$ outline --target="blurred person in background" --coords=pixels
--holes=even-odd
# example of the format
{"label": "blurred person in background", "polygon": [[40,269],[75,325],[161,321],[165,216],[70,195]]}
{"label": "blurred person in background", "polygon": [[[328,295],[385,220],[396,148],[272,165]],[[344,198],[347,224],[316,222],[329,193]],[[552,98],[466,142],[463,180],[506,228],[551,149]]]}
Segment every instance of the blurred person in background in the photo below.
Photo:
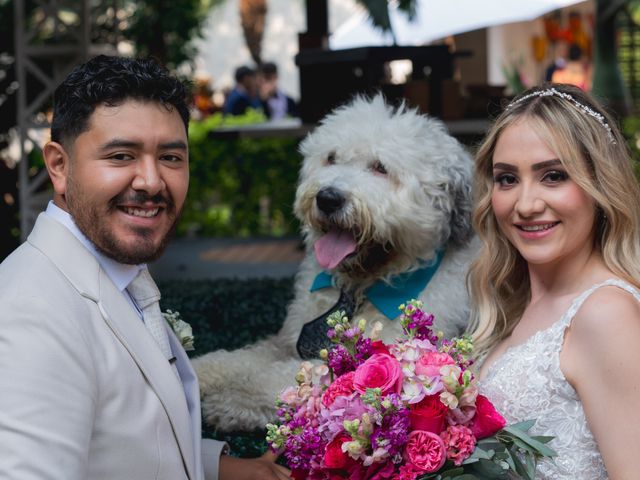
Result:
{"label": "blurred person in background", "polygon": [[560,39],[555,41],[553,45],[554,55],[554,59],[552,63],[548,65],[545,71],[545,81],[551,81],[553,75],[556,70],[564,68],[566,66],[567,60],[568,55],[569,45],[565,40]]}
{"label": "blurred person in background", "polygon": [[569,48],[567,61],[564,67],[556,69],[553,73],[551,79],[552,83],[561,83],[574,85],[585,91],[590,91],[591,87],[591,69],[588,63],[584,60],[582,48],[576,44],[571,44]]}
{"label": "blurred person in background", "polygon": [[237,68],[235,72],[235,86],[229,93],[223,107],[223,113],[226,115],[243,115],[250,108],[260,111],[264,111],[263,104],[260,97],[259,90],[258,76],[256,71],[251,67],[243,65]]}
{"label": "blurred person in background", "polygon": [[296,102],[279,88],[278,83],[278,70],[276,64],[272,62],[267,62],[262,64],[259,71],[261,76],[260,85],[260,92],[264,107],[265,113],[269,120],[277,120],[288,117],[297,117],[298,115]]}

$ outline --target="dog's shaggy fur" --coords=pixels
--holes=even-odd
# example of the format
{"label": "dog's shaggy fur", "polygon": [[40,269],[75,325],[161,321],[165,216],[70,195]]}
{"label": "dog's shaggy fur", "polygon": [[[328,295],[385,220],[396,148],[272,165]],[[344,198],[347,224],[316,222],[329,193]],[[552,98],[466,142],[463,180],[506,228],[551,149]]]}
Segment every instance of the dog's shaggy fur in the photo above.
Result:
{"label": "dog's shaggy fur", "polygon": [[371,99],[361,97],[329,114],[302,143],[300,149],[304,157],[294,209],[302,223],[307,254],[296,277],[295,294],[280,333],[237,351],[216,351],[192,360],[200,382],[204,420],[222,431],[260,429],[275,416],[274,400],[283,387],[293,383],[301,361],[295,348],[303,325],[326,312],[337,300],[339,292],[335,287],[309,292],[314,279],[322,269],[313,249],[321,238],[335,239],[342,235],[355,242],[355,252],[341,252],[336,258],[327,260],[327,253],[318,257],[325,267],[330,268],[336,286],[353,290],[363,302],[355,317],[384,323],[382,338],[390,341],[402,334],[398,319],[390,321],[363,297],[363,291],[377,281],[389,281],[394,275],[413,270],[432,259],[438,249],[446,251],[440,267],[420,296],[426,310],[436,316],[436,327],[449,336],[457,334],[466,326],[469,312],[465,280],[468,265],[476,250],[470,222],[472,161],[464,148],[447,133],[442,123],[402,106],[396,109],[387,105],[381,95]]}

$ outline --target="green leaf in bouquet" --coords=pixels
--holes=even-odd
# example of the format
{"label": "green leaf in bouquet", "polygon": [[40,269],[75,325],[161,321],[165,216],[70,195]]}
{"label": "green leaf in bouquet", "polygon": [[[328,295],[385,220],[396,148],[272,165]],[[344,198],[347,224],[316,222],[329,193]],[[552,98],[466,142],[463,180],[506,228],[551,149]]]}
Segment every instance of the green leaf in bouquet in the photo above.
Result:
{"label": "green leaf in bouquet", "polygon": [[477,448],[481,448],[486,451],[492,450],[496,451],[505,449],[506,447],[504,443],[499,440],[496,436],[492,436],[479,440],[477,443]]}
{"label": "green leaf in bouquet", "polygon": [[514,452],[510,452],[511,459],[515,466],[515,472],[522,478],[528,479],[527,474],[526,468],[525,466],[520,459],[520,457]]}
{"label": "green leaf in bouquet", "polygon": [[518,460],[514,460],[514,456],[512,454],[510,450],[506,449],[504,453],[506,458],[503,460],[507,462],[507,463],[512,471],[517,471],[516,466],[516,461],[520,461]]}
{"label": "green leaf in bouquet", "polygon": [[481,459],[491,460],[495,454],[495,450],[490,449],[486,450],[477,446],[476,447],[473,452],[468,458],[464,460],[463,464],[473,463]]}
{"label": "green leaf in bouquet", "polygon": [[[547,446],[542,442],[537,440],[518,428],[513,428],[517,425],[513,425],[511,426],[507,426],[503,428],[503,431],[509,433],[523,442],[527,444],[535,450],[533,453],[537,453],[543,456],[549,457],[553,457],[557,455],[555,451]],[[525,448],[526,451],[531,449]]]}
{"label": "green leaf in bouquet", "polygon": [[536,462],[534,457],[530,455],[526,456],[525,457],[526,467],[527,475],[528,473],[527,479],[530,480],[534,480],[535,476]]}
{"label": "green leaf in bouquet", "polygon": [[511,424],[507,427],[504,428],[506,431],[508,427],[509,430],[518,430],[522,432],[528,432],[532,426],[536,423],[536,419],[530,419],[524,421],[512,424]]}
{"label": "green leaf in bouquet", "polygon": [[483,477],[494,479],[506,478],[508,471],[508,466],[505,461],[504,466],[491,460],[480,459],[478,462],[473,464],[472,468],[474,473],[478,473]]}
{"label": "green leaf in bouquet", "polygon": [[464,467],[455,467],[436,473],[431,473],[416,477],[416,480],[452,480],[456,478],[461,474],[464,474]]}
{"label": "green leaf in bouquet", "polygon": [[531,445],[530,445],[524,441],[517,437],[511,437],[509,440],[517,447],[521,450],[523,454],[531,455],[535,455],[535,451]]}
{"label": "green leaf in bouquet", "polygon": [[532,438],[540,442],[545,444],[548,443],[556,437],[550,436],[533,436],[530,438]]}

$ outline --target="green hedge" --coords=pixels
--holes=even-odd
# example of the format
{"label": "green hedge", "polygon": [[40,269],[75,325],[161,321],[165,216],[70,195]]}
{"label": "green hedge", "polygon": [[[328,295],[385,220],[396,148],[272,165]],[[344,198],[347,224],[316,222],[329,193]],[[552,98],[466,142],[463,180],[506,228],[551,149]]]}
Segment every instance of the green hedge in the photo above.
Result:
{"label": "green hedge", "polygon": [[[265,278],[242,280],[218,280],[158,281],[158,287],[162,293],[161,308],[165,310],[169,309],[180,312],[182,318],[192,325],[195,341],[195,350],[188,353],[192,356],[198,356],[221,348],[234,349],[254,342],[278,331],[286,314],[286,307],[293,297],[293,278],[277,279]],[[213,427],[203,424],[203,436],[227,441],[230,445],[232,454],[241,457],[257,457],[266,450],[265,431],[245,432],[235,432],[227,434],[218,433]]]}
{"label": "green hedge", "polygon": [[229,236],[242,237],[262,235],[279,236],[299,233],[299,225],[292,213],[292,208],[301,160],[298,150],[299,138],[274,138],[224,139],[216,138],[211,134],[216,127],[256,123],[255,113],[250,113],[245,116],[224,118],[216,114],[203,121],[191,123],[189,137],[190,159],[190,187],[182,218],[178,228],[178,234],[197,234],[205,236]]}
{"label": "green hedge", "polygon": [[640,180],[640,116],[628,116],[622,120],[621,126],[623,134],[627,140],[634,162],[634,169],[636,174],[636,178]]}

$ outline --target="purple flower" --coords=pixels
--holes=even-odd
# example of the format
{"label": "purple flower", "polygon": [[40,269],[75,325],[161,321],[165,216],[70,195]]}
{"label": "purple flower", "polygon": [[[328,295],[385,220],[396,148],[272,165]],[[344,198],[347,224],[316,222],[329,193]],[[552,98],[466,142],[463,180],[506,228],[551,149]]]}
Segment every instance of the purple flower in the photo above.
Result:
{"label": "purple flower", "polygon": [[[403,403],[399,395],[391,394],[385,397],[385,401],[382,405],[382,419],[378,428],[375,429],[371,437],[372,448],[375,449],[380,447],[385,449],[391,458],[401,459],[400,454],[403,450],[408,438],[408,434],[410,429],[409,410],[403,406]],[[385,406],[388,400],[392,404]]]}
{"label": "purple flower", "polygon": [[315,427],[307,427],[298,434],[289,436],[285,444],[285,450],[284,455],[290,468],[309,471],[312,467],[320,465],[326,444]]}
{"label": "purple flower", "polygon": [[415,331],[415,338],[428,340],[434,345],[438,342],[438,337],[433,332],[431,328],[433,326],[434,318],[433,314],[426,314],[423,310],[417,309],[412,315],[407,327],[407,328]]}
{"label": "purple flower", "polygon": [[333,371],[335,375],[340,376],[351,371],[355,370],[356,366],[353,358],[346,348],[342,345],[336,345],[330,352],[329,350],[327,361],[328,365]]}
{"label": "purple flower", "polygon": [[357,337],[361,333],[358,327],[351,327],[346,330],[343,335],[343,338],[347,340],[352,340],[352,339]]}
{"label": "purple flower", "polygon": [[360,365],[373,354],[372,342],[370,338],[360,337],[356,343],[355,348],[356,351],[355,355],[356,365]]}
{"label": "purple flower", "polygon": [[364,413],[368,413],[372,415],[375,413],[373,408],[363,403],[362,399],[357,395],[352,395],[348,397],[342,396],[337,397],[329,407],[324,408],[320,411],[319,426],[319,431],[324,437],[327,442],[333,440],[335,436],[344,431],[344,420],[350,421],[361,418]]}

